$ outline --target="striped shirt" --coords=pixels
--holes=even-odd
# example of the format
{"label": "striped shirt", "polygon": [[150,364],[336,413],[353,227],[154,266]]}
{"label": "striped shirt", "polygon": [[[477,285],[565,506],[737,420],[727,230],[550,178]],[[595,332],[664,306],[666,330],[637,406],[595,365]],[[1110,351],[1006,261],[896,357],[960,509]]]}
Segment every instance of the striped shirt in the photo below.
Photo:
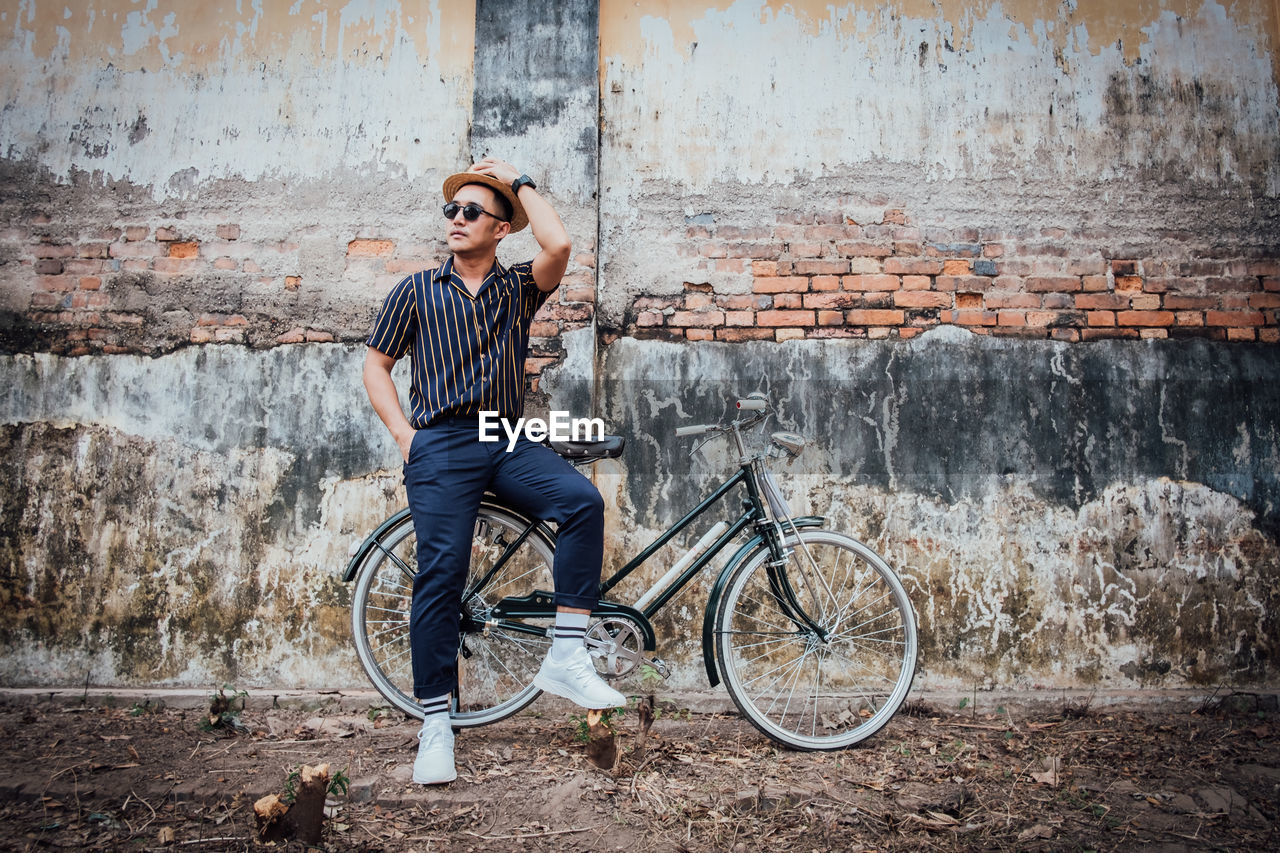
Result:
{"label": "striped shirt", "polygon": [[417,430],[448,416],[478,416],[481,411],[493,411],[512,421],[522,415],[525,359],[533,316],[550,295],[538,289],[532,275],[531,261],[505,268],[496,261],[474,298],[468,291],[450,258],[437,268],[409,276],[396,285],[385,301],[366,344],[395,359],[411,353],[410,424]]}

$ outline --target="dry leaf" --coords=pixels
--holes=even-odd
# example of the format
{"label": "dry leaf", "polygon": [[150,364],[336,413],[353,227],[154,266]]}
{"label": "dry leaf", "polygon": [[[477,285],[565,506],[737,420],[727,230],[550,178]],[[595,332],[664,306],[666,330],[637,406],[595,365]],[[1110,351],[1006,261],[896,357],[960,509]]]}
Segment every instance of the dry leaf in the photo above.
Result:
{"label": "dry leaf", "polygon": [[1042,824],[1038,824],[1025,830],[1018,834],[1017,841],[1024,842],[1036,839],[1049,839],[1053,837],[1053,831],[1051,827]]}
{"label": "dry leaf", "polygon": [[157,843],[166,845],[174,843],[175,837],[175,830],[171,827],[166,826],[160,828],[157,833]]}
{"label": "dry leaf", "polygon": [[1061,771],[1061,759],[1057,757],[1046,757],[1042,764],[1044,769],[1043,772],[1031,774],[1031,778],[1037,783],[1047,785],[1051,787],[1057,787],[1059,783],[1059,775]]}

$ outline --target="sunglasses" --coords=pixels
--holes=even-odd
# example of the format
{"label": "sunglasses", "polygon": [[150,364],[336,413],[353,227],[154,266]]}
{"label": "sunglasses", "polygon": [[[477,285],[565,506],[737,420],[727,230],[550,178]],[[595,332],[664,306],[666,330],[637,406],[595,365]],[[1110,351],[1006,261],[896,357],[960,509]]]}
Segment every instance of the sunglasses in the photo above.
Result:
{"label": "sunglasses", "polygon": [[489,216],[503,222],[510,221],[488,212],[476,203],[469,203],[464,206],[460,205],[456,202],[451,201],[443,205],[443,213],[446,219],[453,220],[461,209],[466,222],[476,222],[482,214]]}

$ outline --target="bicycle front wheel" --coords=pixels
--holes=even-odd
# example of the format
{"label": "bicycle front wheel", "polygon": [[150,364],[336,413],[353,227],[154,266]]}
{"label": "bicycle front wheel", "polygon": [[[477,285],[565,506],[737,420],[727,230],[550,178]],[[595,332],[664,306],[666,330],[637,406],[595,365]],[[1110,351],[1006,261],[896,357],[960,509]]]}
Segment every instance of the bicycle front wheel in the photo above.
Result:
{"label": "bicycle front wheel", "polygon": [[[540,693],[531,683],[551,641],[546,633],[552,619],[493,624],[487,613],[501,598],[526,595],[538,589],[551,589],[554,542],[541,527],[512,512],[487,502],[482,505],[476,520],[469,573],[461,606],[462,627],[459,640],[457,701],[451,719],[455,727],[480,726],[503,719],[528,706]],[[417,542],[409,515],[383,533],[357,569],[352,614],[353,633],[360,662],[378,692],[404,713],[421,718],[423,714],[413,692],[409,623]]]}
{"label": "bicycle front wheel", "polygon": [[865,740],[885,725],[905,700],[914,676],[917,648],[914,611],[899,578],[881,557],[856,539],[828,530],[804,530],[786,539],[790,554],[784,566],[770,566],[770,551],[761,548],[732,573],[716,614],[716,647],[722,678],[738,709],[757,729],[783,745],[802,750],[838,750]]}

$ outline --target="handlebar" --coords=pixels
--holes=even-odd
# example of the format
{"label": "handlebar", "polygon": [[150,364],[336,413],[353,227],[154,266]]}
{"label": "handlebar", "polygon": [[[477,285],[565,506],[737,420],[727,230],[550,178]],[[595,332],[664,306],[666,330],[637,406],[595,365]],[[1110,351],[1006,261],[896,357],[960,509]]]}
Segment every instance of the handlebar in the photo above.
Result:
{"label": "handlebar", "polygon": [[744,398],[737,399],[735,405],[737,410],[744,413],[754,413],[744,421],[736,420],[728,424],[702,424],[677,427],[675,433],[677,437],[685,437],[702,435],[707,433],[726,431],[736,426],[741,427],[757,423],[769,410],[769,404],[766,396],[763,392],[757,391],[751,393]]}

